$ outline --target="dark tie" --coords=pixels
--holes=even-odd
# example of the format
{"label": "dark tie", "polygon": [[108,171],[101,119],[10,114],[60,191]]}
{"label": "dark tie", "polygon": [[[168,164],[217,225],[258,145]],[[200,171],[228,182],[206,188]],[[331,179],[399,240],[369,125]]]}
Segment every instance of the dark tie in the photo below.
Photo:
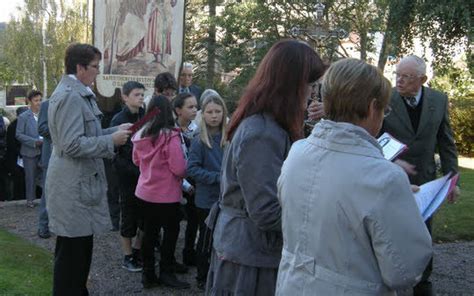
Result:
{"label": "dark tie", "polygon": [[417,104],[416,98],[412,96],[410,97],[404,97],[404,98],[408,105],[412,108],[416,108]]}

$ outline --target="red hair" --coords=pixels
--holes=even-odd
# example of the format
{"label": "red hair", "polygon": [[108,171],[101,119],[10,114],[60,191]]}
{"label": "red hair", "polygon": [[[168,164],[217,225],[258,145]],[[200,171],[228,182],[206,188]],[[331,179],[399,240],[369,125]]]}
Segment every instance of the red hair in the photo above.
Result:
{"label": "red hair", "polygon": [[303,42],[295,40],[282,40],[272,46],[261,62],[254,76],[248,84],[232,117],[227,134],[229,141],[241,122],[246,118],[257,113],[267,113],[272,114],[279,125],[288,132],[293,141],[301,138],[303,133],[302,129],[304,117],[305,94],[309,83],[316,81],[323,75],[325,67],[322,61],[313,49]]}

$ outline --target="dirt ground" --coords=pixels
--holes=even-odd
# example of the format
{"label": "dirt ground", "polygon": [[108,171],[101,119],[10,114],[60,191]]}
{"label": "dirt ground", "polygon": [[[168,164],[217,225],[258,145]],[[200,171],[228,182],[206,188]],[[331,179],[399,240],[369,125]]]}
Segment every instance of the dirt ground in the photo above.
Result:
{"label": "dirt ground", "polygon": [[[90,275],[89,290],[92,295],[204,295],[197,288],[195,279],[196,269],[192,268],[181,278],[191,283],[191,289],[179,291],[161,287],[144,292],[140,282],[141,274],[129,272],[121,268],[122,257],[120,248],[118,232],[109,232],[94,238],[94,255]],[[439,244],[435,245],[434,269],[432,280],[438,295],[474,295],[474,241],[472,242],[463,242]],[[0,210],[0,227],[18,235],[35,244],[54,252],[55,238],[41,239],[36,235],[38,215],[38,207],[31,209],[27,208],[24,201],[16,201],[12,202],[5,202]],[[181,252],[183,245],[183,231],[181,231],[176,254],[178,261],[181,261]],[[411,293],[405,292],[401,295],[410,295]]]}

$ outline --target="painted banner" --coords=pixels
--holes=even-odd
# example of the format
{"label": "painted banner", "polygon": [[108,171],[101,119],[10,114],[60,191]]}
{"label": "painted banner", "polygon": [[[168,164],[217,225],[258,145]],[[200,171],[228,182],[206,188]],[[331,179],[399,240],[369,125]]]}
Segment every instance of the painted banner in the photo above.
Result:
{"label": "painted banner", "polygon": [[116,88],[121,88],[124,83],[131,80],[141,82],[147,89],[147,94],[151,94],[153,90],[154,79],[157,74],[164,72],[170,72],[177,77],[182,58],[184,27],[184,0],[95,0],[94,7],[94,45],[104,54],[100,66],[101,74],[96,78],[97,89],[102,96],[111,97],[114,93]]}

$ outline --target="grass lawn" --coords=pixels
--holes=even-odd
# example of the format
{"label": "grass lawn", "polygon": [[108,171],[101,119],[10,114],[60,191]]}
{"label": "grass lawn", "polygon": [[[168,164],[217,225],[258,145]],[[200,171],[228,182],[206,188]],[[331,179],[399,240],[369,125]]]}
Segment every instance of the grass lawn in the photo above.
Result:
{"label": "grass lawn", "polygon": [[435,215],[433,224],[434,230],[433,239],[437,242],[444,242],[460,240],[474,240],[474,170],[461,168],[461,181],[460,179],[461,194],[460,198],[453,204],[444,203]]}
{"label": "grass lawn", "polygon": [[52,269],[52,255],[47,251],[34,245],[27,241],[9,233],[0,228],[0,295],[51,295],[52,291],[52,280],[53,276]]}

